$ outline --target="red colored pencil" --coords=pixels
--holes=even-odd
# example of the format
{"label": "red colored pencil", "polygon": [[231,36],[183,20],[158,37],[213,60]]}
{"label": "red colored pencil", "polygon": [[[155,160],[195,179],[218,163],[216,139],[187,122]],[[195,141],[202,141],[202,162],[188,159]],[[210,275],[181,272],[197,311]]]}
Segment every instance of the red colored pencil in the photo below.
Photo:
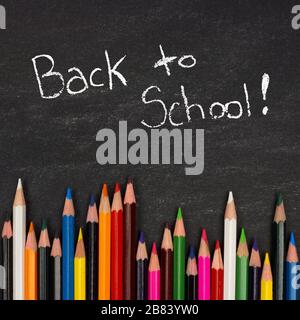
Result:
{"label": "red colored pencil", "polygon": [[224,274],[223,263],[220,246],[218,239],[216,242],[214,254],[212,263],[211,274],[211,300],[223,300],[223,280]]}
{"label": "red colored pencil", "polygon": [[111,218],[111,255],[111,300],[123,300],[123,208],[121,196],[120,187],[118,183],[116,183],[112,205]]}

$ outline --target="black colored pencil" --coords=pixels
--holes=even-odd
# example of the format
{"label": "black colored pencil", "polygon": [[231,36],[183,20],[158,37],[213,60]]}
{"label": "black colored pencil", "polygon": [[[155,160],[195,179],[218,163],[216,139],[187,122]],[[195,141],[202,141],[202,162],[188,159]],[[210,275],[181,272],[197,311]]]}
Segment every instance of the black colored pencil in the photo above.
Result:
{"label": "black colored pencil", "polygon": [[260,291],[261,271],[261,263],[258,246],[256,240],[255,240],[253,244],[253,245],[250,257],[249,266],[249,292],[248,296],[249,300],[260,300]]}
{"label": "black colored pencil", "polygon": [[45,221],[43,221],[38,247],[39,248],[38,252],[39,274],[39,286],[38,290],[39,294],[39,300],[49,300],[50,294],[50,283],[49,278],[50,270],[50,245],[47,227]]}
{"label": "black colored pencil", "polygon": [[87,233],[87,289],[86,296],[87,300],[98,300],[98,269],[97,265],[98,243],[98,218],[96,205],[93,194],[92,196],[91,194],[87,217],[86,223]]}
{"label": "black colored pencil", "polygon": [[11,300],[13,296],[12,293],[13,288],[12,283],[12,245],[13,238],[11,237],[13,236],[10,216],[8,216],[4,223],[2,233],[2,248],[3,266],[5,274],[5,284],[3,292],[3,297],[2,295],[3,300]]}
{"label": "black colored pencil", "polygon": [[54,237],[53,241],[50,259],[51,269],[51,276],[52,274],[51,283],[51,296],[52,300],[61,300],[61,260],[62,256],[61,243],[59,238],[58,233]]}
{"label": "black colored pencil", "polygon": [[140,232],[138,246],[136,255],[137,267],[137,274],[136,272],[137,278],[137,300],[146,300],[148,291],[147,293],[148,268],[148,257],[145,242],[144,236],[143,232]]}
{"label": "black colored pencil", "polygon": [[284,300],[284,272],[285,250],[285,241],[286,233],[285,235],[286,218],[284,206],[282,197],[279,192],[277,195],[275,213],[273,223],[273,264],[274,284],[274,288],[273,286],[274,293],[273,295],[275,300]]}
{"label": "black colored pencil", "polygon": [[187,300],[197,300],[197,284],[198,280],[197,271],[197,266],[195,254],[195,250],[193,246],[190,246],[190,250],[189,255],[186,272],[187,281],[186,279],[186,288]]}

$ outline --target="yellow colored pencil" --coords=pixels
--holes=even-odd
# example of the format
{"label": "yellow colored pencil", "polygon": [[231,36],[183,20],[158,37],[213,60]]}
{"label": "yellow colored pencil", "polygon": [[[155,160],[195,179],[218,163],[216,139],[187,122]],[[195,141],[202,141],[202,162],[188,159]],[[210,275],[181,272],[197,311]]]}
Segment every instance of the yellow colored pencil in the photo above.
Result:
{"label": "yellow colored pencil", "polygon": [[272,274],[269,257],[268,253],[266,253],[264,263],[261,280],[261,300],[273,300],[273,283]]}
{"label": "yellow colored pencil", "polygon": [[101,198],[99,208],[99,256],[98,279],[98,300],[110,300],[110,274],[111,252],[111,212],[108,194],[107,187],[106,183],[103,186]]}
{"label": "yellow colored pencil", "polygon": [[86,258],[84,244],[83,239],[82,230],[80,227],[79,234],[76,249],[74,261],[74,299],[77,300],[86,300]]}

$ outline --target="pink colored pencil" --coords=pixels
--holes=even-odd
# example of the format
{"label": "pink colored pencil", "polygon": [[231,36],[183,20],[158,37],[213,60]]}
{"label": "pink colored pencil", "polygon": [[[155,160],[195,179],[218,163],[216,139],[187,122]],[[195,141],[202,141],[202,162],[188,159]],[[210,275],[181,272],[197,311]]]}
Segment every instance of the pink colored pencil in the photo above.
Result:
{"label": "pink colored pencil", "polygon": [[199,250],[198,257],[198,300],[210,300],[210,253],[209,249],[207,236],[205,228],[204,230],[203,228],[202,232]]}
{"label": "pink colored pencil", "polygon": [[151,300],[160,300],[160,268],[158,256],[155,242],[154,241],[152,248],[152,249],[149,266],[148,271],[148,299]]}

